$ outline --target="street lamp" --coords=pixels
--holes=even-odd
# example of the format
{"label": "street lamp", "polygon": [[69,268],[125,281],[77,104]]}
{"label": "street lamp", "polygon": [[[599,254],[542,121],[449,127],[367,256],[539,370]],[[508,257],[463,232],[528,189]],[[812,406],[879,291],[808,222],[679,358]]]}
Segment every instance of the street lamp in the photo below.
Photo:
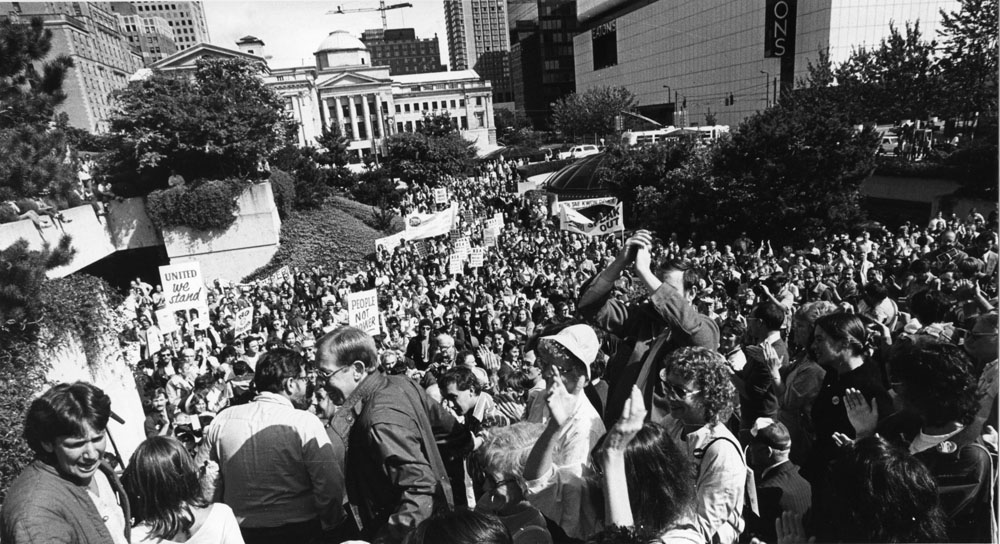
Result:
{"label": "street lamp", "polygon": [[760,73],[766,76],[765,81],[765,97],[766,107],[771,107],[770,101],[768,95],[768,85],[770,81],[771,77],[770,73],[760,69]]}

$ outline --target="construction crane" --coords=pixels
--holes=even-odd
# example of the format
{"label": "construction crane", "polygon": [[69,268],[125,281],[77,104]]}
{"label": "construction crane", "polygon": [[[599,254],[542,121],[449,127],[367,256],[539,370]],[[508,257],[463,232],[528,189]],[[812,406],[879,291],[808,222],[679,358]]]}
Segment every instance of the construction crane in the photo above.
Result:
{"label": "construction crane", "polygon": [[327,11],[327,15],[339,15],[351,13],[357,13],[378,11],[381,13],[382,25],[383,31],[387,30],[387,24],[386,11],[390,10],[413,7],[411,3],[404,3],[394,4],[387,6],[385,0],[380,0],[378,8],[365,8],[345,9],[341,6],[338,6],[336,10]]}

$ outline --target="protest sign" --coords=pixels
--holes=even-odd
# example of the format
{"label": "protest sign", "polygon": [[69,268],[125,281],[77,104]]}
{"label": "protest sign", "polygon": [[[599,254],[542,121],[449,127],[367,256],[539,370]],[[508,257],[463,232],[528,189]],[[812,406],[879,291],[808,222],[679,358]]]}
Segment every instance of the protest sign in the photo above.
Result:
{"label": "protest sign", "polygon": [[524,182],[519,182],[517,186],[517,195],[523,195],[529,191],[536,190],[537,188],[537,183],[533,181],[528,181]]}
{"label": "protest sign", "polygon": [[463,218],[466,224],[467,225],[471,225],[473,222],[473,213],[471,210],[467,209],[463,211]]}
{"label": "protest sign", "polygon": [[463,260],[461,255],[457,254],[452,254],[449,259],[449,273],[455,275],[463,273]]}
{"label": "protest sign", "polygon": [[448,201],[448,193],[446,188],[434,188],[433,192],[435,203],[440,204],[446,204]]}
{"label": "protest sign", "polygon": [[498,220],[495,217],[491,218],[485,219],[484,226],[487,229],[493,229],[495,233],[499,233],[502,228],[502,219]]}
{"label": "protest sign", "polygon": [[470,239],[466,236],[462,236],[455,241],[454,246],[456,253],[463,253],[466,255],[468,255],[471,245]]}
{"label": "protest sign", "polygon": [[498,222],[499,226],[502,227],[505,225],[503,213],[502,212],[498,212],[494,214],[493,219]]}
{"label": "protest sign", "polygon": [[426,242],[423,240],[418,240],[414,242],[414,248],[417,254],[421,258],[426,258],[428,255],[428,250]]}
{"label": "protest sign", "polygon": [[623,216],[623,208],[621,202],[615,205],[605,204],[599,204],[580,209],[562,208],[560,212],[560,229],[581,234],[590,237],[624,231]]}
{"label": "protest sign", "polygon": [[477,247],[478,248],[472,248],[469,257],[469,264],[470,268],[479,268],[483,266],[485,258],[485,249]]}
{"label": "protest sign", "polygon": [[172,312],[192,310],[198,311],[199,317],[207,320],[208,312],[204,283],[199,262],[195,261],[191,261],[178,264],[158,267],[163,289],[166,309]]}
{"label": "protest sign", "polygon": [[241,336],[249,332],[252,325],[253,307],[241,307],[237,309],[235,320],[235,336]]}
{"label": "protest sign", "polygon": [[483,232],[483,243],[485,247],[492,247],[496,246],[497,229],[493,227],[486,227]]}
{"label": "protest sign", "polygon": [[289,267],[286,265],[280,268],[276,271],[268,278],[268,282],[273,285],[278,284],[285,282],[290,282],[292,276]]}
{"label": "protest sign", "polygon": [[365,291],[347,294],[346,298],[348,313],[348,324],[364,331],[371,335],[379,334],[380,330],[379,325],[377,291],[373,289]]}
{"label": "protest sign", "polygon": [[550,212],[553,215],[558,215],[561,209],[566,207],[574,209],[579,209],[601,204],[617,205],[618,199],[614,197],[601,197],[597,198],[571,200],[561,201],[557,199],[552,201]]}
{"label": "protest sign", "polygon": [[154,311],[157,326],[162,334],[168,334],[178,330],[177,320],[174,312],[167,309],[162,309]]}

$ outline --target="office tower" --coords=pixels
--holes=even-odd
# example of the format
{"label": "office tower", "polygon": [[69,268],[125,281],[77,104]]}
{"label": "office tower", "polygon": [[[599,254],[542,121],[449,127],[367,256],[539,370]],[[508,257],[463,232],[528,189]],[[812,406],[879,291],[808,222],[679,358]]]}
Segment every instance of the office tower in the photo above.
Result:
{"label": "office tower", "polygon": [[509,61],[510,40],[508,26],[506,0],[444,0],[446,30],[448,35],[450,70],[474,69],[482,78],[492,82],[495,104],[512,102],[513,96],[511,87]]}
{"label": "office tower", "polygon": [[183,50],[200,43],[210,43],[210,38],[202,2],[181,2],[175,1],[169,2],[151,1],[149,2],[131,2],[140,16],[149,17],[154,16],[166,19],[173,32],[174,41],[178,50]]}
{"label": "office tower", "polygon": [[418,39],[413,28],[401,28],[399,29],[372,29],[364,31],[361,40],[366,46],[371,55],[371,62],[375,65],[382,65],[389,66],[391,75],[427,73],[445,71],[446,67],[441,64],[438,37],[426,39]]}
{"label": "office tower", "polygon": [[67,114],[71,125],[92,132],[102,132],[107,129],[106,120],[112,110],[111,92],[126,86],[131,75],[143,66],[142,57],[131,48],[119,26],[119,21],[107,2],[50,2],[42,3],[14,2],[0,2],[0,16],[7,17],[13,21],[28,24],[33,17],[42,18],[46,29],[52,32],[51,48],[48,59],[67,54],[75,64],[66,74],[63,84],[63,91],[67,97],[58,110]]}
{"label": "office tower", "polygon": [[120,29],[124,33],[129,44],[134,50],[142,56],[144,64],[147,66],[176,52],[177,48],[173,38],[173,30],[165,18],[157,16],[140,16],[135,6],[128,2],[111,2],[111,10],[118,15]]}

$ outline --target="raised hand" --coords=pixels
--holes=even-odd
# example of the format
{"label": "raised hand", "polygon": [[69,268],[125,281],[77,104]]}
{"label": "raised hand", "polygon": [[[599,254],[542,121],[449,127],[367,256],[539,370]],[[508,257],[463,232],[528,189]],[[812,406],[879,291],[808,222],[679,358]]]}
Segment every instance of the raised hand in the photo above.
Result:
{"label": "raised hand", "polygon": [[553,377],[552,384],[548,387],[546,395],[546,402],[553,420],[557,424],[561,427],[567,422],[572,414],[577,400],[575,396],[569,393],[562,381],[558,367],[552,366]]}
{"label": "raised hand", "polygon": [[866,400],[862,393],[856,389],[847,389],[843,397],[845,408],[847,412],[848,418],[855,431],[858,438],[868,437],[874,434],[878,419],[878,406],[873,397],[870,402]]}
{"label": "raised hand", "polygon": [[619,452],[623,453],[627,446],[643,426],[647,414],[642,395],[638,387],[633,385],[630,398],[626,400],[621,417],[609,431],[605,439],[605,451],[610,453]]}
{"label": "raised hand", "polygon": [[802,514],[797,514],[793,512],[784,511],[779,518],[775,521],[778,544],[813,544],[815,541],[815,537],[807,537],[802,522]]}

